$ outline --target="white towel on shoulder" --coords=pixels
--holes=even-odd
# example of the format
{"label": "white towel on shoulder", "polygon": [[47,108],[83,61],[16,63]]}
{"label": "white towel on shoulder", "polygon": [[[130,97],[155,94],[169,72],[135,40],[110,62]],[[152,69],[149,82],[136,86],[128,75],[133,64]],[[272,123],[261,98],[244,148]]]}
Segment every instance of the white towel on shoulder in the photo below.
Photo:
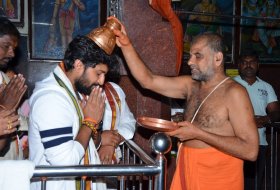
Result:
{"label": "white towel on shoulder", "polygon": [[30,190],[30,180],[33,175],[35,164],[32,162],[28,160],[7,160],[3,161],[0,161],[0,184],[1,190]]}

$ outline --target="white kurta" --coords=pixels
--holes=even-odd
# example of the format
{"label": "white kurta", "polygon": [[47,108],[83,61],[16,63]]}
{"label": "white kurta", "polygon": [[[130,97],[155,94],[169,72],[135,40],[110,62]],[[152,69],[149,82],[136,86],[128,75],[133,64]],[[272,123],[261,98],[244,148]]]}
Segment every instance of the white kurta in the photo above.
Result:
{"label": "white kurta", "polygon": [[[40,82],[36,83],[34,91],[30,99],[30,104],[31,108],[30,112],[29,143],[29,159],[33,161],[37,165],[76,165],[83,164],[83,159],[85,152],[83,146],[78,142],[74,140],[78,133],[80,127],[79,124],[79,118],[75,107],[70,97],[64,88],[60,87],[55,79],[52,72],[47,78]],[[51,181],[47,181],[47,190],[75,190],[75,180],[53,180]],[[92,139],[89,141],[89,160],[90,164],[100,164],[99,157]],[[76,95],[70,82],[60,67],[56,66],[54,72],[65,84],[75,97],[77,99]],[[103,183],[93,183],[91,188],[95,190],[106,189],[106,185]],[[37,190],[41,189],[40,182],[34,182],[30,185],[32,190]]]}

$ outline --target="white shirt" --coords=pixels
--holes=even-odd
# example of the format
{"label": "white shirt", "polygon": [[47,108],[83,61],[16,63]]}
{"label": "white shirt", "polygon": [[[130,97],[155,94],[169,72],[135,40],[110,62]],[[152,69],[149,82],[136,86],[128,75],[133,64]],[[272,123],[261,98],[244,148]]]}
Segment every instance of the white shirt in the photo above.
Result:
{"label": "white shirt", "polygon": [[[52,72],[47,78],[40,82],[36,83],[34,91],[30,99],[30,104],[31,108],[30,112],[29,143],[29,159],[37,165],[76,165],[83,164],[83,159],[85,152],[83,147],[79,142],[74,140],[78,133],[80,127],[78,114],[72,100],[64,88],[60,87],[55,79]],[[47,181],[47,190],[75,190],[75,180],[59,180]],[[90,164],[100,164],[99,157],[92,139],[89,142],[89,160]],[[70,81],[59,67],[57,66],[54,71],[54,72],[65,84],[77,100],[77,98]],[[106,189],[103,183],[92,183],[92,189]],[[30,184],[32,190],[37,190],[41,189],[40,182],[34,182]]]}

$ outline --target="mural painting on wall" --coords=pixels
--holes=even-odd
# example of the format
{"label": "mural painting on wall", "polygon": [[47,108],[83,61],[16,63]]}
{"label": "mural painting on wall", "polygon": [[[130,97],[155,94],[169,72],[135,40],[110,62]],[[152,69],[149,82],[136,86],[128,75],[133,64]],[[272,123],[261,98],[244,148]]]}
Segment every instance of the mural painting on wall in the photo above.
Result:
{"label": "mural painting on wall", "polygon": [[[242,0],[242,16],[248,17],[241,20],[241,44],[240,50],[241,52],[246,49],[252,49],[257,52],[259,56],[262,63],[279,63],[280,61],[279,52],[280,54],[280,1],[274,0]],[[253,16],[255,18],[249,18]]]}
{"label": "mural painting on wall", "polygon": [[234,5],[233,0],[227,0],[229,1],[221,0],[182,0],[178,3],[173,5],[173,8],[179,17],[182,23],[184,31],[184,63],[188,58],[188,54],[190,47],[190,43],[193,37],[204,32],[213,32],[218,33],[224,37],[225,41],[225,51],[226,55],[225,62],[230,64],[232,61],[232,55],[233,47],[232,49],[233,39],[233,20],[230,16],[229,18],[221,16],[223,15],[233,15]]}
{"label": "mural painting on wall", "polygon": [[0,0],[0,14],[3,15],[4,15],[9,18],[12,22],[16,24],[16,26],[23,26],[23,5],[23,1],[19,0]]}
{"label": "mural painting on wall", "polygon": [[41,1],[36,0],[32,0],[32,29],[31,56],[30,54],[31,59],[45,59],[58,60],[63,58],[64,52],[68,44],[75,36],[80,35],[85,35],[89,33],[92,29],[98,27],[100,24],[100,4],[99,0],[55,0],[49,1],[45,0]]}

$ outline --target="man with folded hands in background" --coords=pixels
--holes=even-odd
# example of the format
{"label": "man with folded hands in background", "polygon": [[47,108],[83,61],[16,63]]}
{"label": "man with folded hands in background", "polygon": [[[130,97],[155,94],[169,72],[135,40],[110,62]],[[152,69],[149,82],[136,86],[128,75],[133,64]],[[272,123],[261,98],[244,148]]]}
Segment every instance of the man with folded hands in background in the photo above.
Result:
{"label": "man with folded hands in background", "polygon": [[20,37],[19,31],[17,29],[10,20],[3,16],[0,16],[0,85],[1,83],[0,92],[0,160],[15,159],[22,159],[22,152],[19,147],[17,134],[15,132],[17,128],[16,127],[20,124],[18,115],[16,111],[25,92],[27,88],[25,84],[25,79],[22,74],[15,75],[11,80],[4,74],[3,70],[7,68],[9,63],[15,56],[15,49],[17,48]]}

